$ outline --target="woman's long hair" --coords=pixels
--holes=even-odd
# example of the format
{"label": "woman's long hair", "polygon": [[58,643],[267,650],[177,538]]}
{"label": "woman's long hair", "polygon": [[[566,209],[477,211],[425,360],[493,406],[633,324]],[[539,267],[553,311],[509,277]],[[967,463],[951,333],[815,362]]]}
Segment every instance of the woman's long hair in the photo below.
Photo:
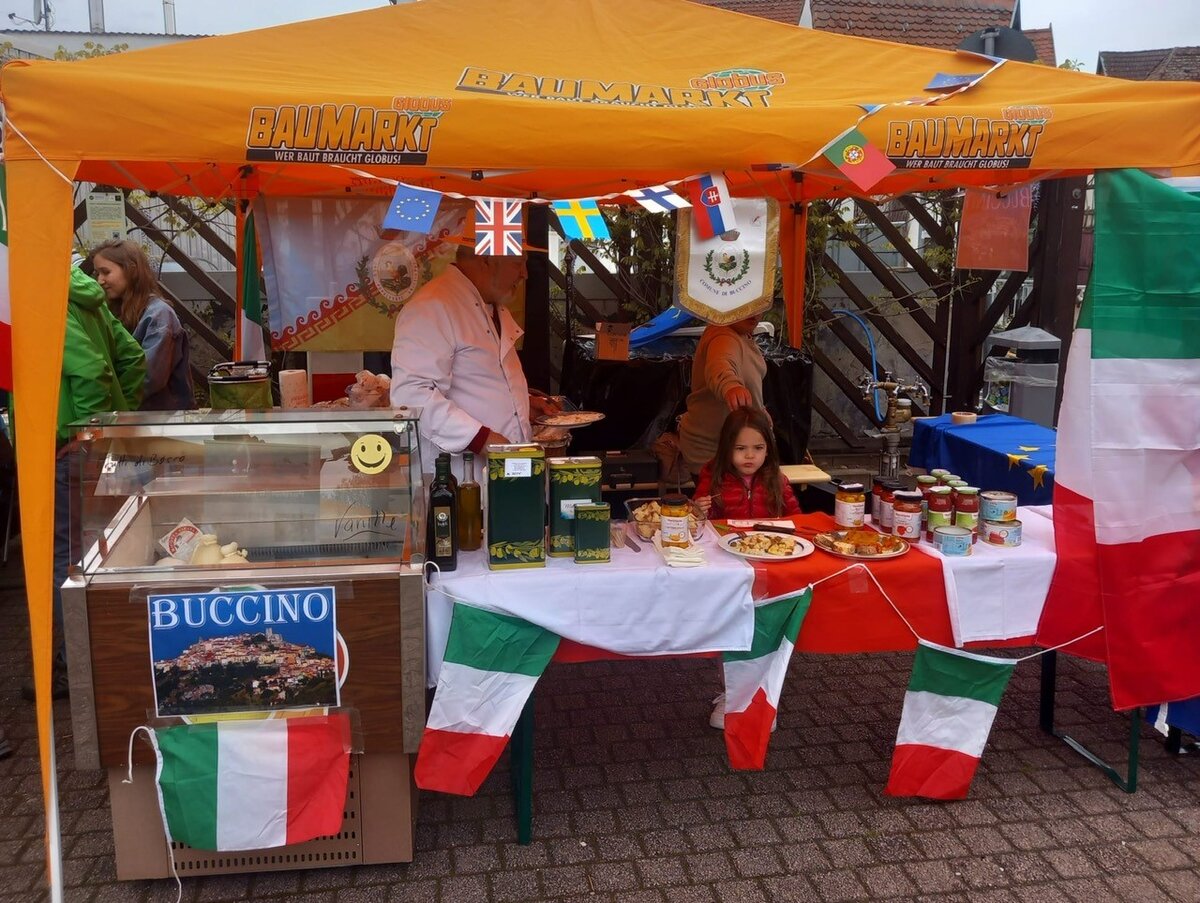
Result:
{"label": "woman's long hair", "polygon": [[739,434],[743,428],[751,428],[763,436],[766,447],[766,456],[763,464],[752,480],[763,482],[769,510],[766,516],[781,516],[784,509],[779,456],[770,420],[762,409],[751,407],[745,407],[732,410],[722,425],[711,475],[711,483],[714,506],[720,506],[722,484],[726,474],[738,475],[732,463],[732,454]]}
{"label": "woman's long hair", "polygon": [[121,268],[127,281],[126,291],[120,300],[114,303],[114,311],[125,327],[131,332],[136,328],[150,301],[159,291],[158,283],[145,252],[139,244],[129,240],[111,239],[100,243],[91,252],[89,258],[94,270],[95,259],[99,256]]}

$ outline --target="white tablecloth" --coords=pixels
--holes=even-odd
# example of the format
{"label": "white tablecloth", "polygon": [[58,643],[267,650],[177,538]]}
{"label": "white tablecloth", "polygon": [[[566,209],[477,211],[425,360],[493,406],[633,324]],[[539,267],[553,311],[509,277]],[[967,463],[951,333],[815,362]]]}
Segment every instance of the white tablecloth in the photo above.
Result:
{"label": "white tablecloth", "polygon": [[946,595],[955,643],[960,646],[967,642],[1001,640],[1031,635],[1036,631],[1056,563],[1056,557],[1051,506],[1019,507],[1018,518],[1022,524],[1022,545],[1012,548],[989,546],[980,538],[969,557],[944,556],[927,543],[917,545],[920,551],[942,561]]}
{"label": "white tablecloth", "polygon": [[700,539],[709,563],[705,567],[669,568],[650,542],[641,542],[638,554],[626,548],[613,548],[610,564],[576,564],[571,558],[550,558],[544,568],[489,571],[484,550],[460,553],[456,571],[435,576],[427,594],[426,652],[428,685],[435,687],[448,636],[454,596],[474,606],[524,619],[568,639],[621,654],[642,655],[749,650],[754,630],[753,569],[744,561],[719,549],[710,525]]}

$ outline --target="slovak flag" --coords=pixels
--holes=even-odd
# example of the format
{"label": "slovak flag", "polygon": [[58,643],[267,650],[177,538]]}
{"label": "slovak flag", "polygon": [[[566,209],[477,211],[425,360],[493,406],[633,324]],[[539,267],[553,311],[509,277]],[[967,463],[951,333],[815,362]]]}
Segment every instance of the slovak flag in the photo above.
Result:
{"label": "slovak flag", "polygon": [[518,256],[522,255],[523,225],[523,201],[499,198],[476,198],[475,203],[476,210],[475,225],[475,253],[480,256]]}
{"label": "slovak flag", "polygon": [[694,228],[701,239],[709,239],[736,228],[736,224],[732,202],[724,177],[719,173],[709,173],[688,182],[689,197],[692,203]]}

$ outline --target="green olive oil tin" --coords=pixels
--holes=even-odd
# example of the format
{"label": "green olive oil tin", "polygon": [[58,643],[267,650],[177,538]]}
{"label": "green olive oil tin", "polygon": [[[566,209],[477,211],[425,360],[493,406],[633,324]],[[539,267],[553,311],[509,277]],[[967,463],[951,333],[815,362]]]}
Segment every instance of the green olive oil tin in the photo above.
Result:
{"label": "green olive oil tin", "polygon": [[545,567],[546,460],[541,445],[531,444],[491,445],[487,447],[487,477],[488,481],[487,514],[488,563],[490,570]]}
{"label": "green olive oil tin", "polygon": [[599,503],[601,499],[601,460],[597,457],[552,457],[547,460],[549,479],[549,555],[553,557],[571,557],[574,552],[574,510],[578,505]]}
{"label": "green olive oil tin", "polygon": [[611,560],[610,543],[610,507],[608,503],[578,504],[574,509],[574,557],[576,562],[581,564],[594,563],[607,563]]}

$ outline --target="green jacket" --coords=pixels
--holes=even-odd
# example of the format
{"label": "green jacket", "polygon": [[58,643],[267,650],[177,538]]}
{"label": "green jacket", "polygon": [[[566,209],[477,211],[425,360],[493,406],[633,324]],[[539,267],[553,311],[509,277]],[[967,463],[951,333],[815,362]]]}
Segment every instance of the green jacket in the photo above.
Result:
{"label": "green jacket", "polygon": [[135,410],[141,403],[146,371],[145,355],[140,345],[111,312],[103,290],[97,282],[77,268],[72,268],[70,281],[57,427],[57,437],[60,442],[71,438],[69,424],[98,412]]}

